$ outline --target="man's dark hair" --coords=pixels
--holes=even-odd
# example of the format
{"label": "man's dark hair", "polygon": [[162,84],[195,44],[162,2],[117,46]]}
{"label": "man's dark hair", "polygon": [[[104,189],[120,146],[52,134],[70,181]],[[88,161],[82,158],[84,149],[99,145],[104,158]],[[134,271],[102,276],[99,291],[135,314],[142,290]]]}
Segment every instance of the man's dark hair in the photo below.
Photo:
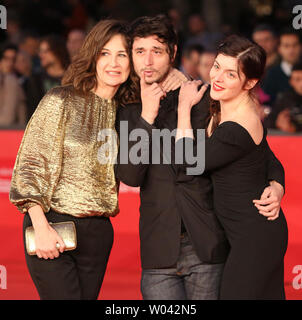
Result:
{"label": "man's dark hair", "polygon": [[133,21],[130,27],[130,48],[132,48],[134,39],[137,37],[142,38],[148,37],[153,35],[157,36],[159,41],[163,43],[167,44],[168,49],[168,53],[172,61],[175,51],[173,46],[177,45],[177,36],[174,30],[174,28],[170,20],[167,16],[163,15],[157,15],[153,17],[144,16],[138,18],[134,21]]}
{"label": "man's dark hair", "polygon": [[274,37],[277,37],[278,36],[276,31],[271,25],[264,23],[262,24],[257,24],[252,33],[254,34],[254,33],[263,31],[267,31],[271,33]]}
{"label": "man's dark hair", "polygon": [[24,30],[26,31],[22,32],[21,37],[19,43],[19,44],[23,44],[28,38],[32,38],[38,40],[40,39],[38,33],[36,31],[32,30]]}
{"label": "man's dark hair", "polygon": [[280,33],[280,38],[285,35],[292,35],[296,36],[300,43],[301,43],[301,40],[299,35],[297,31],[296,31],[291,28],[284,28]]}
{"label": "man's dark hair", "polygon": [[198,44],[193,44],[186,46],[183,50],[182,55],[183,57],[190,58],[190,57],[192,53],[193,52],[197,52],[198,54],[202,54],[204,51],[204,47],[202,45]]}
{"label": "man's dark hair", "polygon": [[17,52],[18,52],[18,47],[16,45],[12,44],[5,44],[0,50],[0,60],[2,59],[5,52],[5,51],[9,50],[13,50]]}

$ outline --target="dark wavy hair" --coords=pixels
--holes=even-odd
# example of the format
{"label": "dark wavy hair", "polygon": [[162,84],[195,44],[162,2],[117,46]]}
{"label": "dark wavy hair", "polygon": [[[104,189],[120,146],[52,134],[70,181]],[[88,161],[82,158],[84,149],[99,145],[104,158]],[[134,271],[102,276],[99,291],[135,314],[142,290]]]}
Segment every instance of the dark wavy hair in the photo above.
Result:
{"label": "dark wavy hair", "polygon": [[168,48],[168,52],[171,60],[172,61],[174,54],[175,49],[174,48],[177,43],[177,35],[172,24],[170,19],[166,16],[161,14],[153,17],[144,16],[140,17],[133,21],[130,27],[130,48],[132,49],[133,44],[135,37],[143,38],[155,35],[158,37],[159,41],[166,44]]}
{"label": "dark wavy hair", "polygon": [[[221,54],[232,57],[237,58],[239,70],[245,75],[246,79],[243,85],[244,86],[248,80],[255,79],[259,81],[262,77],[264,73],[266,61],[266,54],[263,48],[254,42],[244,37],[236,35],[230,35],[218,46],[217,55]],[[212,99],[210,101],[210,118],[213,117],[213,124],[211,130],[212,132],[219,125],[220,119],[220,102]],[[255,93],[255,87],[248,91],[251,98],[256,101],[257,99]]]}
{"label": "dark wavy hair", "polygon": [[[168,52],[170,59],[170,63],[174,64],[175,47],[178,41],[176,33],[170,19],[166,15],[161,14],[154,16],[143,16],[138,18],[131,23],[129,30],[129,45],[130,49],[131,59],[133,62],[132,55],[132,51],[133,43],[136,37],[140,38],[144,38],[155,35],[161,43],[165,43],[167,46]],[[139,77],[134,73],[132,78],[136,92],[140,93]],[[138,95],[138,101],[140,101],[140,95]]]}
{"label": "dark wavy hair", "polygon": [[102,20],[95,25],[86,37],[84,42],[80,50],[74,58],[67,70],[62,80],[62,85],[72,85],[77,90],[85,94],[97,87],[97,74],[96,67],[99,56],[102,49],[111,38],[116,35],[122,35],[125,40],[125,45],[130,61],[130,75],[125,83],[120,86],[115,96],[118,102],[123,105],[139,101],[138,95],[139,91],[134,84],[132,78],[134,74],[133,66],[130,57],[130,52],[128,32],[128,25],[117,20],[109,19]]}
{"label": "dark wavy hair", "polygon": [[66,70],[70,62],[69,54],[66,47],[66,43],[64,39],[61,36],[52,34],[42,38],[39,43],[45,42],[49,45],[49,49],[53,54],[60,62],[61,65],[64,70]]}

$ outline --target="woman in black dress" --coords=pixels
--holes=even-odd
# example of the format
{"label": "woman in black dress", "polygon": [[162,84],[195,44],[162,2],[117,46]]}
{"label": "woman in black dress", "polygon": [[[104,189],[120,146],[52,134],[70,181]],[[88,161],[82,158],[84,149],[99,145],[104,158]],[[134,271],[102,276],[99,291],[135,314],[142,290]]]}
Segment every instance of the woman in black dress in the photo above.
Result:
{"label": "woman in black dress", "polygon": [[[266,160],[268,149],[266,138],[266,132],[257,113],[257,102],[253,95],[253,89],[263,74],[265,63],[265,54],[262,48],[247,39],[236,36],[230,36],[219,47],[218,53],[210,74],[211,80],[211,89],[210,94],[214,104],[211,109],[211,116],[207,130],[207,135],[205,147],[205,171],[210,172],[213,183],[215,211],[225,231],[231,247],[224,271],[221,286],[220,299],[285,299],[284,286],[284,257],[286,250],[288,237],[286,221],[282,209],[275,218],[267,218],[264,214],[260,214],[253,200],[259,198],[263,190],[269,183],[266,170]],[[179,98],[177,141],[182,137],[193,138],[193,134],[187,130],[191,128],[190,114],[192,106],[199,102],[200,96],[197,88],[200,82],[194,81],[182,85]],[[188,166],[185,165],[180,168],[181,175]]]}

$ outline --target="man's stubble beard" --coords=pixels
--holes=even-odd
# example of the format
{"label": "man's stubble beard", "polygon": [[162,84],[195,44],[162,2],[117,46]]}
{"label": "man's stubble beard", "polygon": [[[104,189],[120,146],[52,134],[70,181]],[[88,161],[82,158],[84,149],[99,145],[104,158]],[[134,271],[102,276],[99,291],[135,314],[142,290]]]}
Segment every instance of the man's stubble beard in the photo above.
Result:
{"label": "man's stubble beard", "polygon": [[151,81],[145,80],[146,82],[146,84],[150,85],[154,83],[158,83],[158,84],[162,83],[165,80],[169,73],[172,66],[170,65],[166,72],[162,75],[161,75],[156,79]]}

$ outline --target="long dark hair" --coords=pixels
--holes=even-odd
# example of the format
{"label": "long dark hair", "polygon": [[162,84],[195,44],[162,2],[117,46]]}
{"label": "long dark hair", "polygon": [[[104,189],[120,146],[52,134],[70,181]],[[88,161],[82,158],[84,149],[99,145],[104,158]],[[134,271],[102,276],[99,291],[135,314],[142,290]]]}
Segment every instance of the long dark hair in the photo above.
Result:
{"label": "long dark hair", "polygon": [[49,49],[55,56],[59,61],[63,69],[66,70],[70,62],[70,60],[65,41],[61,36],[53,34],[43,37],[40,41],[40,43],[45,42],[49,45]]}
{"label": "long dark hair", "polygon": [[134,85],[132,78],[134,73],[132,63],[130,57],[130,53],[128,33],[128,29],[127,25],[117,20],[111,19],[105,19],[107,20],[102,20],[95,25],[86,37],[84,42],[78,54],[75,56],[67,70],[62,80],[62,85],[72,85],[77,90],[85,94],[97,87],[96,65],[100,53],[105,44],[115,35],[122,35],[124,39],[126,48],[130,61],[130,69],[131,67],[130,75],[125,83],[120,86],[115,97],[120,104],[125,105],[129,103],[138,101],[138,90]]}
{"label": "long dark hair", "polygon": [[[222,54],[228,56],[237,58],[239,68],[245,76],[246,78],[244,86],[248,80],[253,79],[258,79],[258,83],[264,73],[266,61],[266,54],[263,48],[257,44],[244,37],[236,35],[231,35],[224,40],[219,46],[217,51],[217,55]],[[212,99],[210,101],[210,118],[213,117],[213,121],[211,129],[211,133],[219,125],[220,119],[220,102]],[[252,99],[256,101],[257,99],[255,93],[255,86],[253,89],[249,90],[249,94]]]}

